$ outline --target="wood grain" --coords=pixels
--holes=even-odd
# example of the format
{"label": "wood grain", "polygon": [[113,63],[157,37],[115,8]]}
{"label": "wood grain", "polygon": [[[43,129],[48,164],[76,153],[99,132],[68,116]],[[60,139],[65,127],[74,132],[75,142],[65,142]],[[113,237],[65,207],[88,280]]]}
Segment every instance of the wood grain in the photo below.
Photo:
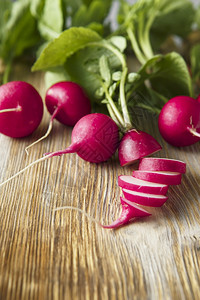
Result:
{"label": "wood grain", "polygon": [[[168,145],[161,139],[157,127],[157,117],[142,111],[137,111],[136,118],[141,128],[154,136],[164,148],[156,156],[181,159],[187,163],[187,171],[180,186],[170,187],[168,194],[169,198],[164,207],[151,209],[153,216],[141,219],[115,231],[104,229],[80,212],[73,210],[54,211],[54,208],[67,205],[83,209],[88,215],[105,224],[112,222],[120,213],[120,199],[121,191],[117,185],[117,176],[121,174],[130,174],[134,167],[121,168],[116,156],[109,161],[100,165],[87,163],[74,154],[53,158],[33,167],[1,188],[0,193],[0,299],[18,300],[81,299],[134,299],[143,300],[199,299],[200,274],[199,270],[200,264],[200,195],[199,191],[200,179],[200,144],[178,149]],[[1,182],[47,152],[64,148],[70,144],[71,128],[64,127],[55,121],[51,135],[45,140],[31,149],[28,157],[24,151],[25,147],[44,133],[48,125],[49,116],[46,111],[41,126],[32,136],[22,139],[11,139],[0,134],[0,178]],[[16,65],[13,78],[30,82],[39,90],[44,98],[45,88],[42,74],[37,73],[31,74],[26,66]]]}

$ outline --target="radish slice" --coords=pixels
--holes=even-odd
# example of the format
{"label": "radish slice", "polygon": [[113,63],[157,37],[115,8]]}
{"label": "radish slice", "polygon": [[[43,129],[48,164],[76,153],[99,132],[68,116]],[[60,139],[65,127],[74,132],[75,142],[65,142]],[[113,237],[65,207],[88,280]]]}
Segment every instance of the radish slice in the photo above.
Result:
{"label": "radish slice", "polygon": [[177,172],[173,172],[155,171],[136,170],[134,170],[132,176],[139,179],[162,184],[171,185],[177,185],[181,183],[181,176],[182,174]]}
{"label": "radish slice", "polygon": [[140,161],[139,166],[139,170],[154,171],[167,171],[174,172],[185,173],[186,171],[186,163],[182,161],[173,159],[161,158],[155,158],[149,157],[147,158],[142,158]]}
{"label": "radish slice", "polygon": [[143,180],[138,179],[132,176],[124,175],[120,175],[118,178],[118,185],[123,188],[135,191],[153,194],[159,194],[164,195],[166,194],[168,189],[168,185],[155,183],[154,182],[150,182]]}
{"label": "radish slice", "polygon": [[151,214],[142,208],[141,209],[138,205],[134,205],[132,202],[131,205],[128,205],[126,199],[125,199],[121,197],[120,198],[122,206],[122,211],[118,219],[111,224],[109,225],[100,225],[104,228],[111,229],[115,229],[130,222],[133,218],[139,217],[143,217],[150,216]]}
{"label": "radish slice", "polygon": [[122,189],[124,195],[127,200],[131,200],[130,201],[141,205],[155,207],[159,207],[161,206],[167,201],[168,197],[163,195],[150,194],[146,193],[139,192],[133,191],[126,189]]}

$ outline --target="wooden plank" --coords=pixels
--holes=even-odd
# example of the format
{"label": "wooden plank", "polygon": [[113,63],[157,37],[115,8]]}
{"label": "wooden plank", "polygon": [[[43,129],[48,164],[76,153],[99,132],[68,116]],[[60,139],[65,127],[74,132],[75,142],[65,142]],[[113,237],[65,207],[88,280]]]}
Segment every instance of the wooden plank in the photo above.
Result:
{"label": "wooden plank", "polygon": [[[57,207],[68,205],[84,210],[89,216],[106,224],[116,219],[120,212],[120,200],[121,191],[117,184],[117,176],[121,174],[130,174],[135,166],[120,167],[116,156],[109,161],[99,165],[87,163],[74,154],[53,158],[33,167],[1,188],[0,193],[0,224],[1,228],[0,243],[0,299],[40,299],[143,299],[199,299],[200,274],[199,269],[200,240],[199,213],[200,203],[199,189],[200,179],[199,174],[200,144],[178,149],[170,146],[161,139],[157,126],[157,117],[141,110],[135,115],[140,128],[153,135],[164,148],[155,156],[181,159],[187,163],[187,171],[180,186],[170,187],[168,194],[169,198],[164,207],[151,209],[153,216],[139,220],[115,231],[102,229],[99,225],[83,214],[75,210],[53,211]],[[30,149],[29,157],[24,151],[25,147],[44,133],[48,125],[49,116],[46,111],[41,126],[32,136],[22,139],[13,139],[0,135],[0,154],[1,182],[47,152],[65,148],[70,144],[71,129],[64,126],[55,121],[51,135],[44,141]],[[43,76],[38,73],[30,74],[25,66],[16,66],[14,78],[31,82],[44,96],[45,90]]]}

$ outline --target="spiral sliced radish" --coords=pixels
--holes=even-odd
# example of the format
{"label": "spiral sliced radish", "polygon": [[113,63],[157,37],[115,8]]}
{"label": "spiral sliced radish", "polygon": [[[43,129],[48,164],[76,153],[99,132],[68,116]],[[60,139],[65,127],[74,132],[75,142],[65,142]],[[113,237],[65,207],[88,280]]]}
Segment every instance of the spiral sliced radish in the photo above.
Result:
{"label": "spiral sliced radish", "polygon": [[132,176],[124,175],[120,175],[118,178],[118,185],[123,188],[135,191],[146,193],[155,194],[159,194],[164,195],[166,194],[168,189],[168,185],[155,183],[142,180],[136,178]]}
{"label": "spiral sliced radish", "polygon": [[181,183],[181,173],[175,172],[154,171],[153,171],[135,170],[132,175],[134,177],[139,179],[162,184],[171,185],[177,185]]}
{"label": "spiral sliced radish", "polygon": [[168,197],[163,195],[150,194],[146,193],[139,192],[133,191],[126,189],[124,189],[122,190],[125,198],[130,201],[141,205],[155,207],[159,207],[161,206],[167,201]]}
{"label": "spiral sliced radish", "polygon": [[158,158],[149,157],[145,158],[142,158],[140,161],[139,166],[139,170],[154,171],[160,171],[177,172],[182,173],[182,174],[186,172],[186,163],[182,161],[173,159],[162,158]]}

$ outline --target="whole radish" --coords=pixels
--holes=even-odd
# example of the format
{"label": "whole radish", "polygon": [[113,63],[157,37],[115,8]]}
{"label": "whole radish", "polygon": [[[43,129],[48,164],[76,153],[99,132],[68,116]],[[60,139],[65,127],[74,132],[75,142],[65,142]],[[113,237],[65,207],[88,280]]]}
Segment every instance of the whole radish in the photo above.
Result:
{"label": "whole radish", "polygon": [[98,163],[103,162],[107,160],[114,154],[118,147],[119,143],[119,131],[117,126],[113,120],[109,116],[99,113],[94,113],[85,116],[80,119],[76,124],[73,129],[71,137],[71,145],[64,150],[53,152],[50,156],[55,156],[64,154],[69,153],[76,153],[83,159],[90,162],[94,163]]}
{"label": "whole radish", "polygon": [[108,116],[104,114],[98,113],[93,113],[83,117],[77,122],[72,131],[71,141],[71,145],[66,149],[49,153],[33,162],[20,171],[15,174],[0,184],[1,186],[8,182],[22,173],[32,166],[54,156],[58,156],[69,153],[77,153],[80,157],[86,161],[93,163],[99,163],[107,161],[114,154],[118,147],[119,143],[119,131],[118,127],[112,119]]}
{"label": "whole radish", "polygon": [[170,144],[174,146],[178,146],[179,147],[192,145],[200,140],[200,101],[196,99],[186,96],[178,96],[171,99],[165,104],[160,113],[158,123],[159,130],[163,138]]}
{"label": "whole radish", "polygon": [[12,81],[0,86],[0,133],[14,138],[18,138],[27,136],[34,132],[39,125],[42,119],[43,113],[43,105],[42,98],[34,87],[30,84],[26,82],[20,81]]}
{"label": "whole radish", "polygon": [[54,119],[58,120],[61,123],[68,126],[73,126],[84,116],[91,113],[91,106],[90,101],[82,87],[76,83],[69,81],[63,81],[54,84],[47,90],[45,98],[45,103],[48,110],[51,115],[51,117],[48,129],[45,135],[27,147],[26,146],[26,151],[31,147],[47,137],[50,133],[52,129]]}
{"label": "whole radish", "polygon": [[91,113],[91,107],[90,100],[81,86],[74,82],[66,81],[56,83],[49,88],[46,93],[45,100],[46,106],[50,114],[61,123],[68,126],[73,126],[84,116]]}

